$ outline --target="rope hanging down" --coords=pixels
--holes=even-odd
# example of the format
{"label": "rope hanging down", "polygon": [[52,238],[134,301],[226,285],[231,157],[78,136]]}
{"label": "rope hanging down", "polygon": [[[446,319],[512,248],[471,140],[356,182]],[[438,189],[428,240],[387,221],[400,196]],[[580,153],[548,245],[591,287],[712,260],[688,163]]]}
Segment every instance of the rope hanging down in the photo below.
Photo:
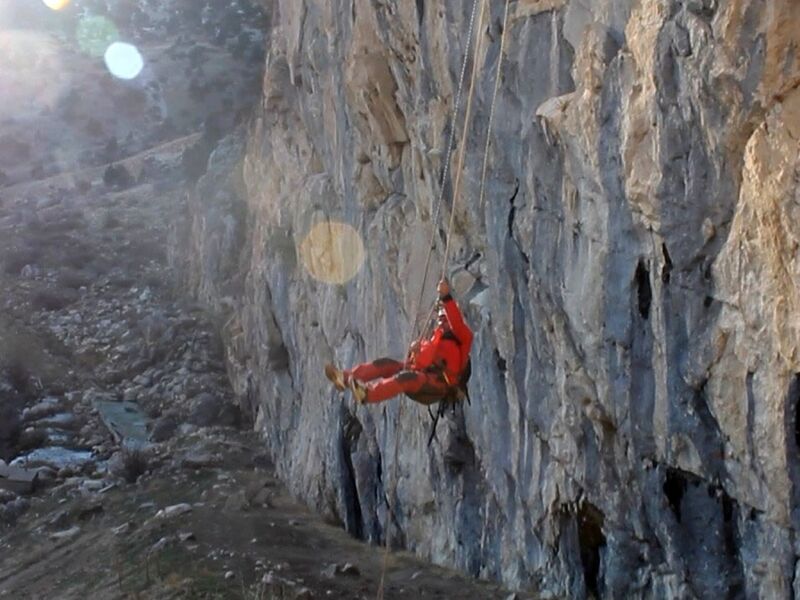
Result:
{"label": "rope hanging down", "polygon": [[510,0],[506,0],[502,28],[497,71],[496,73],[493,93],[490,108],[487,130],[486,143],[484,151],[479,200],[479,210],[483,208],[485,192],[485,182],[488,163],[490,144],[492,138],[491,134],[493,122],[496,100],[499,88],[500,79],[505,51],[505,43],[509,12]]}
{"label": "rope hanging down", "polygon": [[[419,314],[434,247],[436,231],[435,225],[439,220],[450,159],[453,147],[458,112],[462,95],[464,78],[473,36],[475,17],[477,10],[478,0],[473,0],[470,18],[467,43],[459,79],[451,123],[451,127],[442,175],[435,216],[432,222],[432,234],[412,325],[412,342],[416,337]],[[481,5],[481,10],[478,28],[478,43],[475,51],[467,107],[464,122],[456,183],[454,187],[450,222],[448,227],[445,252],[442,271],[442,278],[446,275],[451,235],[456,205],[459,196],[461,175],[463,168],[469,120],[482,41],[481,33],[488,0],[484,0]],[[491,106],[483,164],[480,199],[482,205],[493,117],[503,59],[510,0],[506,0],[498,66]],[[387,520],[384,555],[380,580],[377,596],[378,600],[384,600],[385,578],[389,548],[389,527],[394,515],[387,495]],[[396,471],[397,459],[397,434],[395,440],[395,454],[393,468]],[[415,164],[412,162],[412,175],[416,186]],[[435,303],[426,321],[429,321],[435,307]],[[402,411],[402,403],[398,410]]]}
{"label": "rope hanging down", "polygon": [[474,90],[483,38],[482,34],[482,26],[486,3],[482,5],[478,30],[478,39],[473,60],[473,66],[463,127],[461,144],[451,207],[451,213],[447,233],[444,257],[442,267],[442,279],[446,276],[454,218],[458,201],[460,197],[460,187],[464,161],[467,145]]}
{"label": "rope hanging down", "polygon": [[448,172],[450,159],[452,153],[457,123],[457,117],[460,106],[464,79],[471,47],[474,28],[475,17],[479,0],[473,0],[468,30],[467,43],[461,68],[454,107],[451,119],[451,128],[448,138],[448,143],[444,159],[444,163],[435,213],[432,223],[432,233],[420,288],[411,329],[411,338],[409,345],[418,337],[419,314],[423,298],[434,246],[436,230],[435,226],[439,220]]}
{"label": "rope hanging down", "polygon": [[[440,187],[436,213],[433,221],[432,234],[416,307],[412,324],[412,340],[417,339],[422,332],[418,331],[419,325],[419,315],[433,251],[436,233],[436,225],[439,219],[456,126],[455,124],[462,91],[464,77],[472,35],[476,4],[473,3],[467,50],[464,56],[450,135]],[[465,113],[461,144],[454,188],[450,219],[446,235],[446,243],[441,278],[446,278],[456,206],[460,197],[461,179],[466,151],[474,87],[477,78],[478,64],[483,39],[480,34],[484,18],[486,4],[483,3],[478,28],[478,44],[475,51],[466,113]],[[482,208],[485,195],[485,184],[494,115],[505,51],[505,44],[510,8],[510,0],[506,0],[504,10],[497,70],[491,102],[482,167],[479,201],[479,207]],[[434,303],[422,325],[427,326],[431,320],[436,307]]]}

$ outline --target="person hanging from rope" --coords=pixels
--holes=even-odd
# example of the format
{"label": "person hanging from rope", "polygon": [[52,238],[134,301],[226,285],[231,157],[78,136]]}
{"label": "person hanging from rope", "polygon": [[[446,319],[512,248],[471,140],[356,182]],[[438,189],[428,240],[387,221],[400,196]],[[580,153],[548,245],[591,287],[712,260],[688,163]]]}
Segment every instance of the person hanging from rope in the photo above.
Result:
{"label": "person hanging from rope", "polygon": [[413,342],[405,361],[383,358],[357,365],[350,370],[340,370],[328,363],[325,368],[325,374],[340,392],[349,387],[358,403],[378,403],[403,393],[407,394],[413,399],[424,404],[431,404],[450,396],[458,390],[469,364],[473,333],[465,321],[458,305],[451,294],[449,282],[442,278],[437,287],[439,297],[437,323],[432,336]]}

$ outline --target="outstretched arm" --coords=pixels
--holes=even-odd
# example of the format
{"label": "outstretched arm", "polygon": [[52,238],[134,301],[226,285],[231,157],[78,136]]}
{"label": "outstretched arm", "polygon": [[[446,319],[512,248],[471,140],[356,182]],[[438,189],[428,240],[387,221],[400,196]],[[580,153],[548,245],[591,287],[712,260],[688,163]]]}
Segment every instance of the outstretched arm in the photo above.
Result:
{"label": "outstretched arm", "polygon": [[439,295],[439,299],[443,306],[447,315],[451,330],[462,346],[469,352],[473,337],[473,333],[464,320],[462,313],[457,303],[453,298],[450,292],[449,284],[446,279],[442,279],[439,283],[437,288]]}

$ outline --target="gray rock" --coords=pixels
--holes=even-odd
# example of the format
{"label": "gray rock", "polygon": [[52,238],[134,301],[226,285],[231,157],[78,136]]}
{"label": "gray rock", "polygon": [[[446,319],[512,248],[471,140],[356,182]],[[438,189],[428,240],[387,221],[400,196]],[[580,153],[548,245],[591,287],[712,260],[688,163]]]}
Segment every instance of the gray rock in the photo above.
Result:
{"label": "gray rock", "polygon": [[50,538],[57,541],[62,541],[71,539],[75,537],[80,533],[81,529],[77,526],[73,526],[72,528],[65,530],[56,532],[50,535]]}
{"label": "gray rock", "polygon": [[34,421],[51,416],[64,410],[64,405],[58,398],[52,397],[48,397],[22,411],[22,419],[26,422]]}
{"label": "gray rock", "polygon": [[178,538],[181,543],[185,543],[191,541],[196,541],[196,536],[191,532],[179,532],[178,537]]}
{"label": "gray rock", "polygon": [[25,498],[19,497],[1,505],[0,506],[0,523],[15,524],[21,515],[30,508],[30,501]]}
{"label": "gray rock", "polygon": [[216,395],[209,393],[202,393],[192,400],[190,407],[188,419],[188,423],[201,427],[205,427],[219,425],[219,418],[224,406],[224,402],[222,398]]}
{"label": "gray rock", "polygon": [[336,576],[343,575],[355,577],[360,575],[360,569],[351,563],[338,564],[334,563],[325,568],[321,573],[324,577],[331,578]]}
{"label": "gray rock", "polygon": [[162,550],[172,543],[172,538],[168,536],[160,538],[157,542],[152,545],[150,549],[150,553],[156,553]]}
{"label": "gray rock", "polygon": [[176,417],[169,415],[164,415],[154,421],[150,432],[149,439],[154,442],[164,442],[173,438],[178,429],[179,423]]}
{"label": "gray rock", "polygon": [[133,527],[131,522],[127,522],[111,529],[112,533],[116,536],[122,536],[127,534],[131,531]]}
{"label": "gray rock", "polygon": [[183,468],[196,469],[206,468],[218,465],[220,463],[220,459],[211,453],[206,451],[196,450],[192,450],[181,458],[181,465]]}
{"label": "gray rock", "polygon": [[227,499],[224,506],[226,513],[234,513],[250,509],[250,504],[243,489],[237,492],[230,495]]}
{"label": "gray rock", "polygon": [[156,519],[160,519],[169,520],[189,512],[192,510],[192,506],[187,503],[182,503],[180,504],[172,505],[158,511],[155,516]]}

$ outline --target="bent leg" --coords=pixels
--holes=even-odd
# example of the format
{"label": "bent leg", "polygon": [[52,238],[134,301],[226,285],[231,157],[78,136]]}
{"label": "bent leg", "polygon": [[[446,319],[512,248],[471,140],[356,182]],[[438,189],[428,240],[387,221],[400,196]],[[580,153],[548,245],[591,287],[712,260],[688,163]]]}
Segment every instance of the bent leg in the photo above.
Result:
{"label": "bent leg", "polygon": [[443,378],[438,374],[409,370],[404,370],[389,378],[384,378],[369,384],[367,390],[366,403],[378,403],[403,393],[414,394],[424,390],[433,393],[446,393],[447,385]]}
{"label": "bent leg", "polygon": [[364,382],[372,381],[372,380],[392,377],[401,371],[404,367],[404,363],[388,358],[380,358],[368,363],[364,363],[357,365],[351,369],[343,371],[346,384],[352,379]]}

